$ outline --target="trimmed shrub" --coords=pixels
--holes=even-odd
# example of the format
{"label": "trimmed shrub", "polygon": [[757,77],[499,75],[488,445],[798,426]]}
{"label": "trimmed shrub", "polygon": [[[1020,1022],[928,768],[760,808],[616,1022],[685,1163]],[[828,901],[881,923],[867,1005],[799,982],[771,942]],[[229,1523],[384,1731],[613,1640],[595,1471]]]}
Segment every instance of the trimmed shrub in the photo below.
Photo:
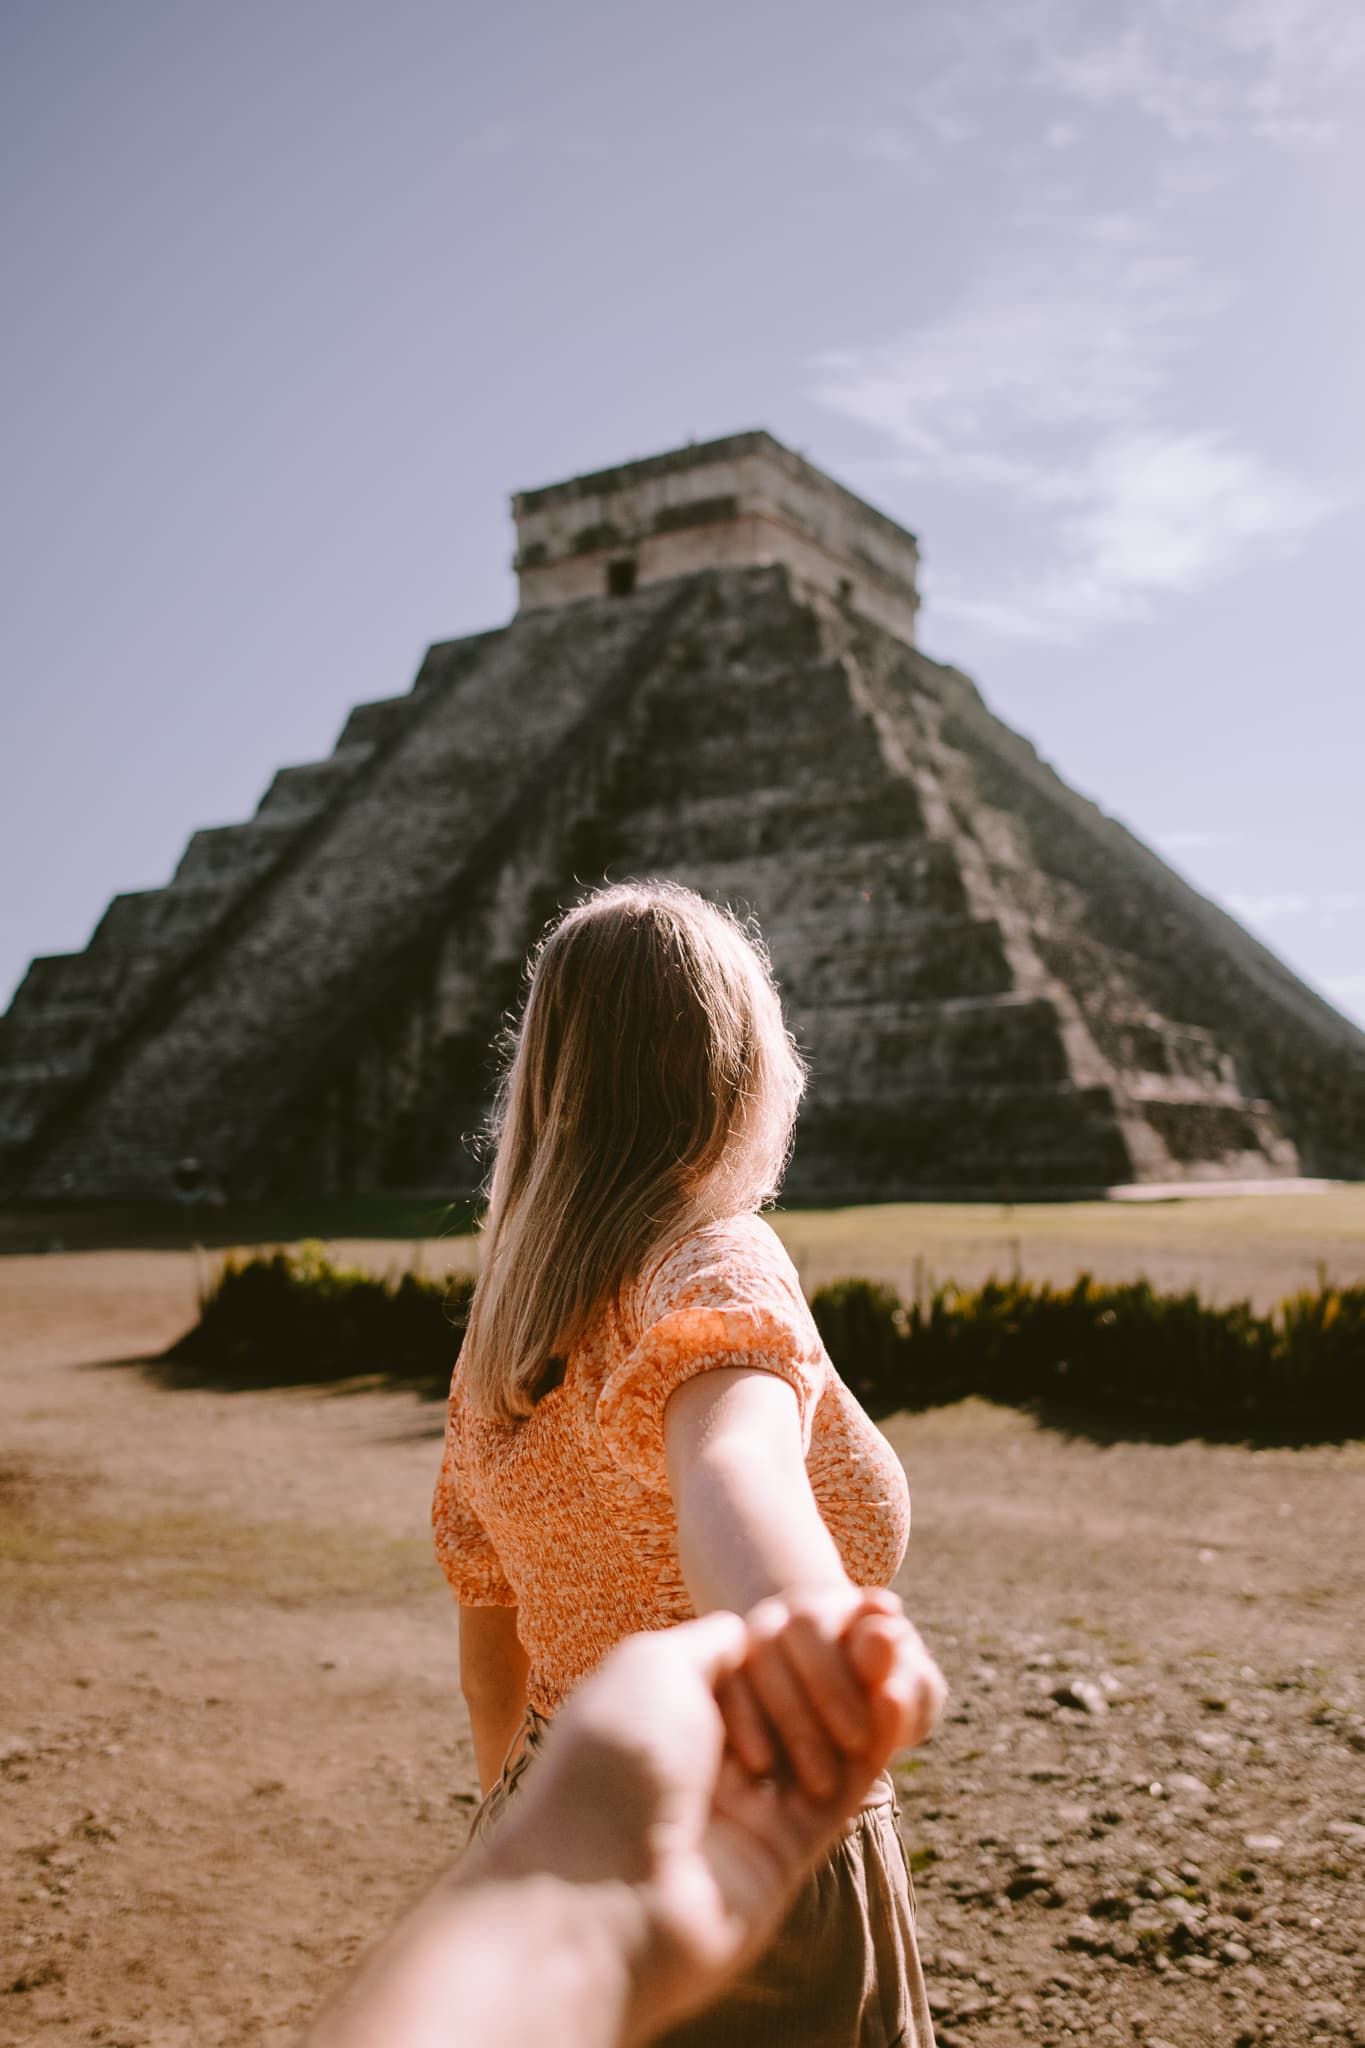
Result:
{"label": "trimmed shrub", "polygon": [[1021,1279],[989,1280],[974,1291],[945,1286],[907,1310],[890,1288],[843,1281],[815,1293],[812,1310],[839,1372],[876,1413],[896,1407],[922,1408],[971,1395],[1042,1412],[1132,1418],[1232,1438],[1271,1431],[1335,1436],[1365,1434],[1365,1287],[1328,1288],[1291,1297],[1270,1316],[1260,1316],[1246,1303],[1214,1308],[1194,1294],[1162,1295],[1145,1281],[1106,1287],[1083,1274],[1069,1290]]}
{"label": "trimmed shrub", "polygon": [[863,1278],[850,1278],[832,1283],[816,1292],[810,1305],[823,1342],[846,1382],[865,1407],[875,1411],[898,1404],[898,1389],[904,1388],[909,1320],[899,1297],[891,1288]]}
{"label": "trimmed shrub", "polygon": [[[923,1408],[973,1395],[1007,1405],[1032,1407],[1045,1419],[1080,1417],[1229,1439],[1268,1435],[1334,1437],[1365,1435],[1365,1286],[1304,1291],[1263,1317],[1245,1303],[1215,1308],[1192,1293],[1164,1295],[1144,1281],[1108,1287],[1083,1274],[1066,1290],[1020,1278],[988,1281],[972,1291],[945,1285],[907,1308],[891,1287],[854,1277],[818,1289],[810,1304],[823,1340],[842,1377],[871,1413]],[[388,1279],[333,1263],[319,1243],[228,1262],[202,1300],[200,1321],[169,1355],[175,1366],[230,1386],[296,1385],[375,1375],[444,1399],[472,1299],[473,1277],[455,1274],[443,1285],[408,1272]]]}
{"label": "trimmed shrub", "polygon": [[312,1384],[374,1374],[444,1399],[475,1287],[472,1275],[453,1274],[444,1285],[407,1271],[395,1280],[333,1263],[320,1243],[306,1243],[297,1249],[227,1261],[200,1301],[200,1320],[169,1354],[174,1360],[207,1367],[223,1382],[244,1386]]}

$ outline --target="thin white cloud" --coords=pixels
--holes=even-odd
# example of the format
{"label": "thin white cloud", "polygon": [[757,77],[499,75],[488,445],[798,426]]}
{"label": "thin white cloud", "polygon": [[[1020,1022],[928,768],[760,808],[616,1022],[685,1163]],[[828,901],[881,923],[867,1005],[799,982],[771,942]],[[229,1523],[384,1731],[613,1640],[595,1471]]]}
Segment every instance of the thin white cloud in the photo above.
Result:
{"label": "thin white cloud", "polygon": [[[860,153],[904,173],[967,146],[1010,181],[1010,200],[958,302],[897,338],[829,351],[809,365],[811,397],[880,436],[896,473],[987,501],[996,524],[1013,520],[1005,574],[930,573],[927,615],[995,637],[1071,643],[1100,628],[1149,618],[1158,606],[1292,551],[1350,499],[1338,486],[1299,472],[1235,422],[1191,416],[1185,372],[1239,298],[1212,239],[1201,248],[1194,216],[1241,177],[1254,147],[1328,141],[1335,134],[1344,81],[1365,62],[1365,0],[1030,0],[928,0],[916,13],[914,73],[901,85],[894,117],[869,123],[854,145]],[[1089,189],[1113,190],[1113,166],[1132,161],[1132,203],[1092,205]],[[1105,147],[1118,115],[1146,125],[1124,130],[1136,155],[1119,157]],[[1070,171],[1093,161],[1093,188]]]}
{"label": "thin white cloud", "polygon": [[[1347,82],[1365,59],[1365,12],[1357,0],[1104,0],[978,0],[968,9],[955,0],[922,0],[914,22],[915,76],[899,93],[897,124],[909,148],[911,137],[954,146],[983,133],[979,112],[982,95],[1005,90],[1017,106],[1033,106],[1043,124],[1042,141],[1051,149],[1070,147],[1087,125],[1129,112],[1178,143],[1196,145],[1240,140],[1285,149],[1321,148],[1341,135]],[[864,136],[852,145],[866,153]]]}
{"label": "thin white cloud", "polygon": [[1339,119],[1323,102],[1365,56],[1365,14],[1355,0],[1159,0],[1131,0],[1128,6],[1102,9],[1071,7],[1067,35],[1041,51],[1036,82],[1097,113],[1127,108],[1149,118],[1176,140],[1226,140],[1239,136],[1281,147],[1316,147],[1331,142],[1339,132]]}
{"label": "thin white cloud", "polygon": [[1117,211],[1072,219],[1044,211],[1020,226],[1021,253],[989,264],[958,306],[893,343],[828,352],[812,365],[812,396],[889,440],[901,473],[985,492],[1028,511],[1034,561],[1008,581],[988,589],[945,574],[926,593],[936,616],[1000,637],[1069,642],[1098,627],[1146,617],[1156,599],[1188,593],[1234,571],[1258,552],[1291,547],[1337,506],[1334,493],[1283,468],[1225,429],[1176,427],[1162,417],[1178,366],[1230,300],[1229,288],[1139,217]]}

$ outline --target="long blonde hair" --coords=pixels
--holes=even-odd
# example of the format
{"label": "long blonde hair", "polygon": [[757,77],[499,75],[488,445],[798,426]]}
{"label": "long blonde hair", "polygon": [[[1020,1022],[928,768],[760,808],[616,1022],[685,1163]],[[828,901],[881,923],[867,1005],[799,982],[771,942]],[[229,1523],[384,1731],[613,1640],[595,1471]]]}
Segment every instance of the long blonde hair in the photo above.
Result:
{"label": "long blonde hair", "polygon": [[460,1370],[466,1397],[475,1412],[510,1423],[529,1414],[592,1318],[644,1265],[650,1253],[705,1220],[757,1209],[776,1192],[786,1164],[806,1070],[787,1031],[763,944],[732,915],[677,884],[631,883],[602,889],[573,908],[548,932],[531,964],[529,993],[498,1096],[482,1270],[463,1346]]}

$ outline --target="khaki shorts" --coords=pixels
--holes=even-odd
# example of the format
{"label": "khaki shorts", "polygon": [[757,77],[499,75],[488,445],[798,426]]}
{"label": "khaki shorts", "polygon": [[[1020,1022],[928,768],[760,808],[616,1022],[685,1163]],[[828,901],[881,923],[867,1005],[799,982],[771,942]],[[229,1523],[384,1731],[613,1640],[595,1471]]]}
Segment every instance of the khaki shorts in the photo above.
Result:
{"label": "khaki shorts", "polygon": [[[658,2038],[657,2048],[933,2048],[933,2033],[915,1935],[913,1894],[891,1778],[884,1773],[831,1851],[803,1885],[767,1949],[712,2008]],[[543,1744],[548,1723],[530,1708],[501,1776],[476,1811],[469,1839],[482,1839],[496,1824]]]}

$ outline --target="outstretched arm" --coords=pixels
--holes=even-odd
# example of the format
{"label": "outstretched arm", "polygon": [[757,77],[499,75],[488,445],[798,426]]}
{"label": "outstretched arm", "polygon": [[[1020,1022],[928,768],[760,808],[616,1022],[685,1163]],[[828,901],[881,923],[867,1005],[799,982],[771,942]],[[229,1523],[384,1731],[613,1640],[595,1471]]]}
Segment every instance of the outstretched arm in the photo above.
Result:
{"label": "outstretched arm", "polygon": [[524,1790],[488,1843],[441,1880],[369,1959],[358,1977],[309,2034],[306,2048],[516,2048],[551,2038],[563,2048],[634,2048],[712,2000],[771,1932],[799,1880],[853,1812],[893,1747],[905,1709],[889,1619],[873,1615],[854,1626],[844,1652],[868,1717],[868,1744],[825,1801],[814,1802],[796,1784],[755,1784],[729,1753],[715,1691],[742,1664],[748,1646],[744,1624],[733,1614],[715,1613],[698,1622],[635,1638],[617,1648],[556,1718],[543,1755]]}
{"label": "outstretched arm", "polygon": [[748,1612],[752,1645],[742,1675],[725,1683],[719,1695],[732,1742],[749,1770],[765,1774],[787,1761],[812,1797],[826,1796],[848,1756],[858,1754],[866,1738],[865,1706],[849,1677],[842,1642],[857,1617],[875,1611],[893,1618],[908,1705],[900,1742],[925,1741],[939,1718],[946,1692],[941,1674],[893,1594],[852,1585],[809,1485],[796,1396],[787,1382],[764,1370],[714,1369],[687,1380],[670,1396],[664,1415],[665,1444],[684,1578],[699,1613],[725,1607]]}
{"label": "outstretched arm", "polygon": [[788,1383],[769,1372],[743,1368],[712,1370],[684,1381],[670,1397],[663,1417],[670,1488],[678,1518],[681,1563],[690,1594],[700,1613],[721,1607],[744,1613],[769,1596],[793,1590],[844,1589],[849,1583],[839,1553],[823,1521],[808,1480],[796,1396]]}

